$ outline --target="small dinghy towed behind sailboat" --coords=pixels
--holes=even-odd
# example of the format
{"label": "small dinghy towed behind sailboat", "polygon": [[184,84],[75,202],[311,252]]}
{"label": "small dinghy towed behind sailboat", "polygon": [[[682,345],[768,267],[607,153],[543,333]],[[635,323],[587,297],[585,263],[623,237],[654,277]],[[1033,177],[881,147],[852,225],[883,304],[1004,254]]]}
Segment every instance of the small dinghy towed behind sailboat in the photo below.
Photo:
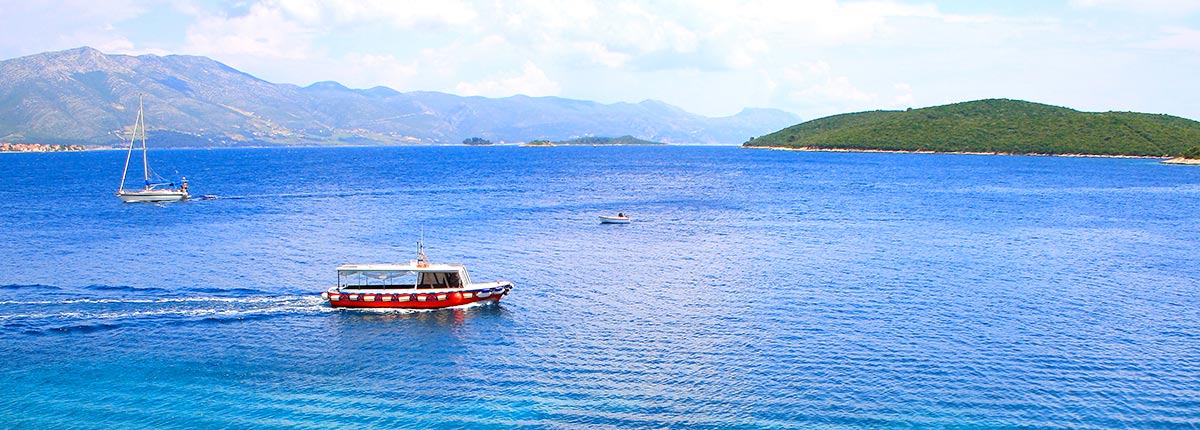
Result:
{"label": "small dinghy towed behind sailboat", "polygon": [[[151,169],[148,163],[146,140],[146,130],[141,98],[139,98],[139,108],[129,143],[128,151],[120,186],[116,194],[123,202],[162,202],[187,200],[190,196],[186,177],[182,178],[181,184],[177,186],[175,182],[165,180]],[[144,185],[142,190],[128,190],[124,187],[135,143],[139,136],[140,131]]]}

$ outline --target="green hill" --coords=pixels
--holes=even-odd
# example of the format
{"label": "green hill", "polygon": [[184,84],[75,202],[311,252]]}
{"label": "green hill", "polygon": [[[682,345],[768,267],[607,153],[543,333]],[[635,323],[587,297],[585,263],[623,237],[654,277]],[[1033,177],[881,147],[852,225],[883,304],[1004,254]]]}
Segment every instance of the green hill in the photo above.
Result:
{"label": "green hill", "polygon": [[783,147],[821,149],[875,150],[1033,154],[1072,154],[1150,156],[1179,156],[1189,149],[1200,147],[1200,122],[1167,115],[1126,112],[1091,113],[1031,102],[1002,99],[989,99],[903,111],[875,111],[838,115],[805,122],[746,142],[743,147]]}

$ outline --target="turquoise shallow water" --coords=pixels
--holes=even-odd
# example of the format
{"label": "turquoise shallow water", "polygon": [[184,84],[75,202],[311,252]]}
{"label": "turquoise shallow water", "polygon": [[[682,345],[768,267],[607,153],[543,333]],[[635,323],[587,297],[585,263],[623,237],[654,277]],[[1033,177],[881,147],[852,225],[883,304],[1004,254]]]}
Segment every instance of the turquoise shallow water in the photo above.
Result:
{"label": "turquoise shallow water", "polygon": [[[810,153],[703,147],[398,147],[152,151],[158,172],[187,174],[195,194],[220,194],[221,199],[171,204],[123,204],[113,195],[124,153],[0,154],[0,381],[0,422],[4,428],[417,428],[1052,429],[1197,428],[1200,422],[1200,169],[1145,160],[949,155]],[[316,294],[333,283],[338,263],[408,261],[421,234],[433,261],[465,263],[476,280],[510,279],[517,287],[499,306],[412,313],[336,311],[322,305]],[[632,213],[630,225],[600,225],[597,214]]]}

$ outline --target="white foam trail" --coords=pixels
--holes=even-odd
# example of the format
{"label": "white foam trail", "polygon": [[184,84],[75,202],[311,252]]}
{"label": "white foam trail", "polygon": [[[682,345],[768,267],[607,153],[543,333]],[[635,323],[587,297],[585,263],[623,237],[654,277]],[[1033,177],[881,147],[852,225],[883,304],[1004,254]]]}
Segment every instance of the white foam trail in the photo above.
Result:
{"label": "white foam trail", "polygon": [[0,321],[13,320],[36,320],[55,319],[74,320],[85,319],[110,321],[128,319],[178,316],[189,317],[266,314],[279,313],[285,311],[312,311],[321,309],[319,296],[280,296],[237,298],[187,298],[144,300],[115,300],[111,299],[87,300],[79,300],[71,302],[48,301],[42,302],[13,302],[17,304],[49,304],[53,305],[66,303],[105,304],[119,303],[129,304],[211,303],[256,305],[249,307],[200,307],[148,309],[108,312],[92,312],[77,310],[55,312],[0,315]]}
{"label": "white foam trail", "polygon": [[[0,301],[0,305],[54,305],[77,304],[142,304],[165,303],[212,302],[239,303],[261,303],[282,300],[298,300],[311,297],[307,295],[297,295],[295,296],[268,296],[236,297],[191,297],[144,299],[89,299],[83,298],[77,299],[57,300],[23,301],[10,300],[6,301]],[[311,298],[319,300],[315,293]]]}

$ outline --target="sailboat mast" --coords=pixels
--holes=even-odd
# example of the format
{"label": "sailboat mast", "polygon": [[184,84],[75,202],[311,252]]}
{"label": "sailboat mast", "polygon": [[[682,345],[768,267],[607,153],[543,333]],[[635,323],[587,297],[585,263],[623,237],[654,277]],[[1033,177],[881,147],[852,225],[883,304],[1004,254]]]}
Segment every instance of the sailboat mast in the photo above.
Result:
{"label": "sailboat mast", "polygon": [[[146,137],[146,127],[144,121],[144,116],[142,106],[142,98],[139,96],[139,108],[137,120],[141,127],[142,133],[142,144],[143,160],[144,180],[147,185],[150,179],[149,174],[149,169],[147,156]],[[136,125],[135,130],[136,132]]]}
{"label": "sailboat mast", "polygon": [[[136,121],[134,127],[130,136],[130,140],[125,163],[119,188],[118,193],[123,193],[124,184],[127,177],[128,167],[131,159],[131,155],[136,137],[137,124]],[[139,96],[139,117],[140,115],[141,98]]]}

